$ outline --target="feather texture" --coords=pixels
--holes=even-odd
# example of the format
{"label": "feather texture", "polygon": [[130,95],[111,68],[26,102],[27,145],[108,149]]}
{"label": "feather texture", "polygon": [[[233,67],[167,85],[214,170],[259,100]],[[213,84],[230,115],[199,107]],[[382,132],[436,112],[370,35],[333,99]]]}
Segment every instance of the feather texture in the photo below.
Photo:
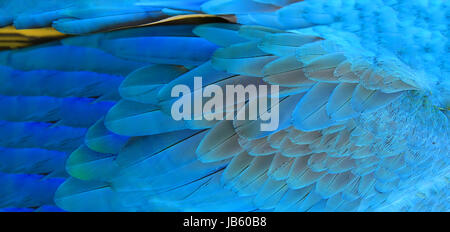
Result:
{"label": "feather texture", "polygon": [[[33,2],[32,11],[13,3],[1,5],[7,10],[0,18],[0,24],[26,28],[48,26],[69,34],[82,34],[23,49],[0,51],[0,128],[0,182],[5,186],[0,193],[0,208],[7,210],[52,210],[55,204],[68,211],[361,211],[431,209],[448,210],[439,199],[448,199],[448,118],[448,56],[446,46],[448,4],[444,1],[406,2],[384,1],[242,0],[137,1],[111,2],[96,0],[70,4],[66,1]],[[171,106],[178,98],[172,98],[172,88],[182,83],[191,89],[189,99],[214,83],[223,91],[226,85],[279,85],[279,96],[269,95],[269,102],[280,101],[254,120],[238,120],[236,116],[247,114],[249,106],[261,98],[245,97],[218,109],[216,113],[234,115],[231,120],[195,120],[199,115],[194,112],[191,119],[175,120],[171,115]],[[269,112],[279,110],[279,127],[272,131],[262,131],[260,127]],[[167,17],[200,12],[219,15],[230,22],[208,24],[196,20],[207,16],[198,15]],[[202,87],[194,86],[194,77],[203,77]],[[424,201],[413,197],[417,193],[425,195]],[[430,186],[442,189],[434,194]],[[237,110],[227,108],[239,104]]]}

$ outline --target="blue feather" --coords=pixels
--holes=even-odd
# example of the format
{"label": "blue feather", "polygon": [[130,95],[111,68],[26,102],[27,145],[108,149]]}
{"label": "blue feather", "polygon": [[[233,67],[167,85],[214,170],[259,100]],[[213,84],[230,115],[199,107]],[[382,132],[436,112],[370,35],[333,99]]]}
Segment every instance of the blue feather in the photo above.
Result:
{"label": "blue feather", "polygon": [[[38,48],[13,51],[5,51],[0,53],[0,64],[12,67],[16,69],[27,71],[39,69],[66,71],[90,71],[118,75],[126,75],[136,69],[145,65],[144,63],[129,61],[118,58],[97,49],[92,48],[69,46],[50,46]],[[54,62],[46,62],[51,59]]]}
{"label": "blue feather", "polygon": [[[19,70],[15,70],[4,66],[0,66],[0,81],[5,84],[0,85],[0,94],[10,96],[15,96],[19,95],[26,96],[40,96],[63,97],[98,97],[105,100],[116,100],[120,99],[117,88],[122,81],[123,77],[97,73],[93,72],[64,72],[53,70],[36,70],[25,72]],[[39,88],[35,87],[39,84]]]}
{"label": "blue feather", "polygon": [[29,123],[10,122],[0,121],[0,146],[16,148],[41,148],[51,150],[63,151],[70,152],[82,144],[84,135],[87,129],[83,128],[75,128],[62,126],[56,127],[52,127],[52,124],[48,123],[29,122]]}
{"label": "blue feather", "polygon": [[47,204],[53,204],[53,195],[48,193],[56,192],[57,187],[65,180],[61,178],[41,179],[45,176],[39,175],[30,175],[22,174],[24,175],[6,174],[0,173],[0,183],[2,187],[0,190],[0,208],[15,207],[35,207]]}
{"label": "blue feather", "polygon": [[184,121],[175,121],[170,115],[166,114],[156,107],[155,106],[134,102],[122,100],[111,109],[106,116],[105,121],[105,126],[111,131],[120,135],[129,136],[139,136],[156,134],[185,129]]}
{"label": "blue feather", "polygon": [[27,121],[42,122],[59,122],[57,124],[74,127],[88,127],[94,123],[99,118],[105,114],[114,104],[113,102],[106,102],[106,101],[94,103],[94,99],[78,98],[57,98],[40,96],[26,97],[18,96],[14,97],[4,96],[0,96],[0,120],[15,122],[23,122]]}
{"label": "blue feather", "polygon": [[85,145],[91,149],[97,152],[108,154],[118,154],[122,148],[128,141],[129,137],[117,135],[107,130],[104,124],[104,118],[98,120],[95,124],[91,126],[86,134]]}
{"label": "blue feather", "polygon": [[54,177],[66,177],[67,175],[64,168],[64,164],[68,154],[64,152],[55,151],[43,149],[35,148],[0,148],[0,171],[5,173],[16,174],[24,173],[31,174],[48,174]]}

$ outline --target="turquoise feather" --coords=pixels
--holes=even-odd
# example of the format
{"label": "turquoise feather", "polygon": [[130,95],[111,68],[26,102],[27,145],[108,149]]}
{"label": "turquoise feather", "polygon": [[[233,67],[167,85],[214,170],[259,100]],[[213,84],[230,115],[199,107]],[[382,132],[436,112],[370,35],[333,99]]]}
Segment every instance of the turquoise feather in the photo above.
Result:
{"label": "turquoise feather", "polygon": [[[0,192],[0,207],[4,210],[38,211],[57,210],[55,204],[68,211],[381,211],[448,211],[448,137],[449,70],[447,49],[448,23],[445,14],[450,8],[446,1],[408,1],[278,0],[274,1],[258,0],[122,1],[114,3],[99,0],[74,3],[68,1],[30,2],[30,10],[19,4],[2,2],[1,26],[13,24],[20,27],[52,26],[63,33],[80,34],[37,46],[0,53],[0,162],[0,182],[8,186]],[[228,84],[259,84],[280,85],[279,126],[275,131],[260,131],[261,120],[174,120],[170,114],[172,103],[178,99],[170,97],[173,86],[184,84],[194,91],[193,77],[203,76],[202,88],[216,83],[222,89]],[[228,19],[229,23],[206,24],[190,19],[133,28],[122,28],[152,22],[172,16],[192,13],[209,13]],[[248,105],[256,99],[238,99]],[[238,109],[237,114],[246,113],[246,109]]]}

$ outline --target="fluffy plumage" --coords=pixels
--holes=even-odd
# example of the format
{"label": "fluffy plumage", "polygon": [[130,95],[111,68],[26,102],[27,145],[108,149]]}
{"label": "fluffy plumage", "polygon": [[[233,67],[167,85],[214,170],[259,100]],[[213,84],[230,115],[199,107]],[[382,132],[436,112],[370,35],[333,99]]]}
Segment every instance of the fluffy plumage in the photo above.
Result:
{"label": "fluffy plumage", "polygon": [[[79,34],[150,22],[171,14],[184,14],[199,10],[211,14],[233,14],[240,25],[231,23],[156,25],[77,36],[36,47],[0,53],[1,77],[7,85],[0,87],[2,107],[9,110],[0,114],[2,120],[0,171],[7,173],[0,180],[10,183],[27,183],[32,201],[22,202],[23,196],[11,197],[16,187],[7,188],[0,196],[4,207],[35,208],[54,204],[49,199],[65,174],[60,167],[64,156],[71,152],[65,167],[70,176],[56,191],[55,204],[68,211],[231,211],[269,210],[280,211],[332,211],[427,210],[446,211],[448,194],[449,129],[448,122],[448,87],[447,20],[443,15],[450,10],[446,1],[292,1],[213,0],[209,1],[170,1],[162,7],[159,2],[139,1],[113,4],[110,8],[95,7],[83,2],[63,10],[64,2],[34,7],[35,11],[17,15],[13,11],[0,21],[28,27],[52,25],[61,32]],[[203,76],[203,85],[254,84],[280,85],[280,127],[274,132],[259,131],[260,121],[174,121],[170,114],[170,89],[179,83],[192,87],[194,76]],[[44,184],[35,176],[22,177],[24,174],[50,176]],[[13,154],[14,162],[2,158],[2,154]],[[30,152],[38,154],[31,159]]]}

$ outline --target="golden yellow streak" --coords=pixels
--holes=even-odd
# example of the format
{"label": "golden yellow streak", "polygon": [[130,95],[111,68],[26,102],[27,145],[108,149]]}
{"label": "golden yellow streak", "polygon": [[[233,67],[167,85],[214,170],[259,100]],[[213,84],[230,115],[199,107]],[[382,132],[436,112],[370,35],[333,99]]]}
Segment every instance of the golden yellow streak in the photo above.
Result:
{"label": "golden yellow streak", "polygon": [[[34,40],[37,39],[53,38],[64,37],[68,35],[62,33],[51,27],[31,29],[17,29],[11,25],[6,27],[0,28],[0,46],[3,47],[17,48],[32,45]],[[193,19],[215,18],[219,17],[217,16],[205,14],[191,14],[189,15],[180,15],[174,16],[157,21],[134,26],[132,26],[117,28],[115,30],[128,28],[150,26],[178,21]]]}
{"label": "golden yellow streak", "polygon": [[60,32],[59,32],[53,28],[49,27],[44,28],[28,29],[16,29],[12,26],[8,26],[6,27],[0,28],[0,35],[3,34],[18,34],[29,37],[40,37],[38,38],[47,37],[61,37],[66,35]]}
{"label": "golden yellow streak", "polygon": [[195,18],[216,18],[217,16],[205,14],[191,14],[189,15],[180,15],[174,16],[164,19],[154,22],[146,24],[140,25],[141,26],[146,26],[153,25],[170,22],[178,20],[192,19]]}
{"label": "golden yellow streak", "polygon": [[6,27],[0,28],[0,47],[4,47],[13,49],[18,48],[29,46],[33,44],[33,41],[36,41],[36,39],[57,38],[65,36],[65,34],[59,32],[52,28],[48,28],[26,29],[19,29],[21,30],[16,29],[12,26],[8,26]]}
{"label": "golden yellow streak", "polygon": [[[17,29],[12,26],[8,26],[6,27],[0,28],[0,34],[18,34],[29,37],[36,37],[40,38],[45,37],[61,37],[66,35],[62,33],[51,27],[31,29]],[[205,14],[192,14],[188,15],[180,15],[174,16],[157,21],[149,23],[133,26],[129,27],[138,27],[155,25],[170,22],[181,20],[200,18],[217,18],[217,16]],[[123,28],[128,28],[127,26]]]}
{"label": "golden yellow streak", "polygon": [[152,26],[164,23],[172,22],[180,20],[192,19],[201,18],[216,18],[218,17],[214,15],[204,14],[191,14],[189,15],[178,15],[163,19],[154,22],[142,24],[134,26],[130,26],[118,28],[116,29],[121,29],[139,27]]}
{"label": "golden yellow streak", "polygon": [[28,41],[30,40],[26,37],[17,35],[16,37],[16,35],[4,36],[0,34],[0,42],[15,41]]}

